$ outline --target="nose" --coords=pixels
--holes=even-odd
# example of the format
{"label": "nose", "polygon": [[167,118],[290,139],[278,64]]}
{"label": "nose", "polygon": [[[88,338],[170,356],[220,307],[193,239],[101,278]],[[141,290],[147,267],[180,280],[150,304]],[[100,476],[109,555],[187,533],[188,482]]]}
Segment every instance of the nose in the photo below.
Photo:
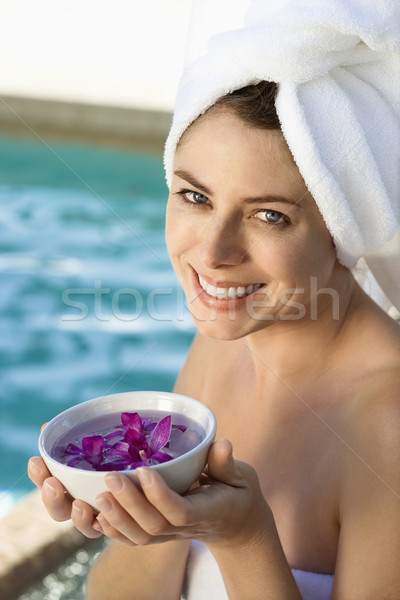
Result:
{"label": "nose", "polygon": [[198,248],[198,255],[203,265],[209,269],[214,269],[225,266],[233,266],[242,263],[247,254],[244,241],[244,234],[241,230],[241,224],[240,220],[230,219],[223,220],[219,219],[211,219],[202,233],[203,238]]}

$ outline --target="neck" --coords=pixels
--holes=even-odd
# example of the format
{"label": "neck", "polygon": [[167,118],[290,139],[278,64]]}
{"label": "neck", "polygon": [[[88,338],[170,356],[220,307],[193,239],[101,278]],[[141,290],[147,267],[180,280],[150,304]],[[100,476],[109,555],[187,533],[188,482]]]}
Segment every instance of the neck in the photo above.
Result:
{"label": "neck", "polygon": [[321,298],[318,308],[314,312],[310,310],[301,320],[281,320],[264,329],[247,336],[246,343],[253,359],[258,387],[264,388],[267,383],[270,388],[272,382],[284,382],[288,385],[299,383],[317,375],[319,371],[326,370],[327,361],[335,355],[335,351],[351,321],[351,317],[362,300],[363,293],[356,283],[351,273],[346,270],[341,275],[334,290],[334,304]]}

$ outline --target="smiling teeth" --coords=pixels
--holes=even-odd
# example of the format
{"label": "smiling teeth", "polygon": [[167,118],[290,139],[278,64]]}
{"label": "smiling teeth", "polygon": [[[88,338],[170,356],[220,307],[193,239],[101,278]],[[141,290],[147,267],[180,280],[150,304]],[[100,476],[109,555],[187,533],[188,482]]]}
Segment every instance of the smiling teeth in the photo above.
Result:
{"label": "smiling teeth", "polygon": [[263,285],[261,284],[252,284],[247,286],[231,287],[216,287],[208,283],[200,276],[198,276],[199,282],[203,290],[209,295],[215,298],[220,299],[234,299],[241,298],[247,296],[256,291]]}

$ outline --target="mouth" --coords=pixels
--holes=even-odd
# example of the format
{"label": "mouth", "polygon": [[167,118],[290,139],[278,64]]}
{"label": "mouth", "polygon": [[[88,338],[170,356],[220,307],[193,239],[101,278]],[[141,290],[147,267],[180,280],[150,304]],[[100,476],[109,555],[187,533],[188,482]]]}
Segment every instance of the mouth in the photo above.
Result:
{"label": "mouth", "polygon": [[261,288],[264,284],[262,283],[248,284],[240,286],[224,285],[226,286],[215,286],[209,283],[201,276],[197,273],[199,283],[204,292],[208,295],[218,300],[234,300],[247,297]]}

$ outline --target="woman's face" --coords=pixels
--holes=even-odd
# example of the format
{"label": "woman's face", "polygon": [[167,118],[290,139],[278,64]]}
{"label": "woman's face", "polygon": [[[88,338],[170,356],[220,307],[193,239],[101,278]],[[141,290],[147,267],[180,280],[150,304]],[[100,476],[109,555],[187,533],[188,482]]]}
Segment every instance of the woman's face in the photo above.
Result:
{"label": "woman's face", "polygon": [[[317,307],[318,289],[334,286],[334,273],[338,265],[331,237],[315,203],[303,181],[280,132],[257,129],[248,126],[229,111],[216,109],[199,118],[184,135],[176,152],[173,177],[167,211],[166,238],[172,263],[185,292],[189,308],[198,329],[207,335],[221,339],[237,339],[278,322],[311,319]],[[321,293],[318,302],[318,312],[324,301]]]}

